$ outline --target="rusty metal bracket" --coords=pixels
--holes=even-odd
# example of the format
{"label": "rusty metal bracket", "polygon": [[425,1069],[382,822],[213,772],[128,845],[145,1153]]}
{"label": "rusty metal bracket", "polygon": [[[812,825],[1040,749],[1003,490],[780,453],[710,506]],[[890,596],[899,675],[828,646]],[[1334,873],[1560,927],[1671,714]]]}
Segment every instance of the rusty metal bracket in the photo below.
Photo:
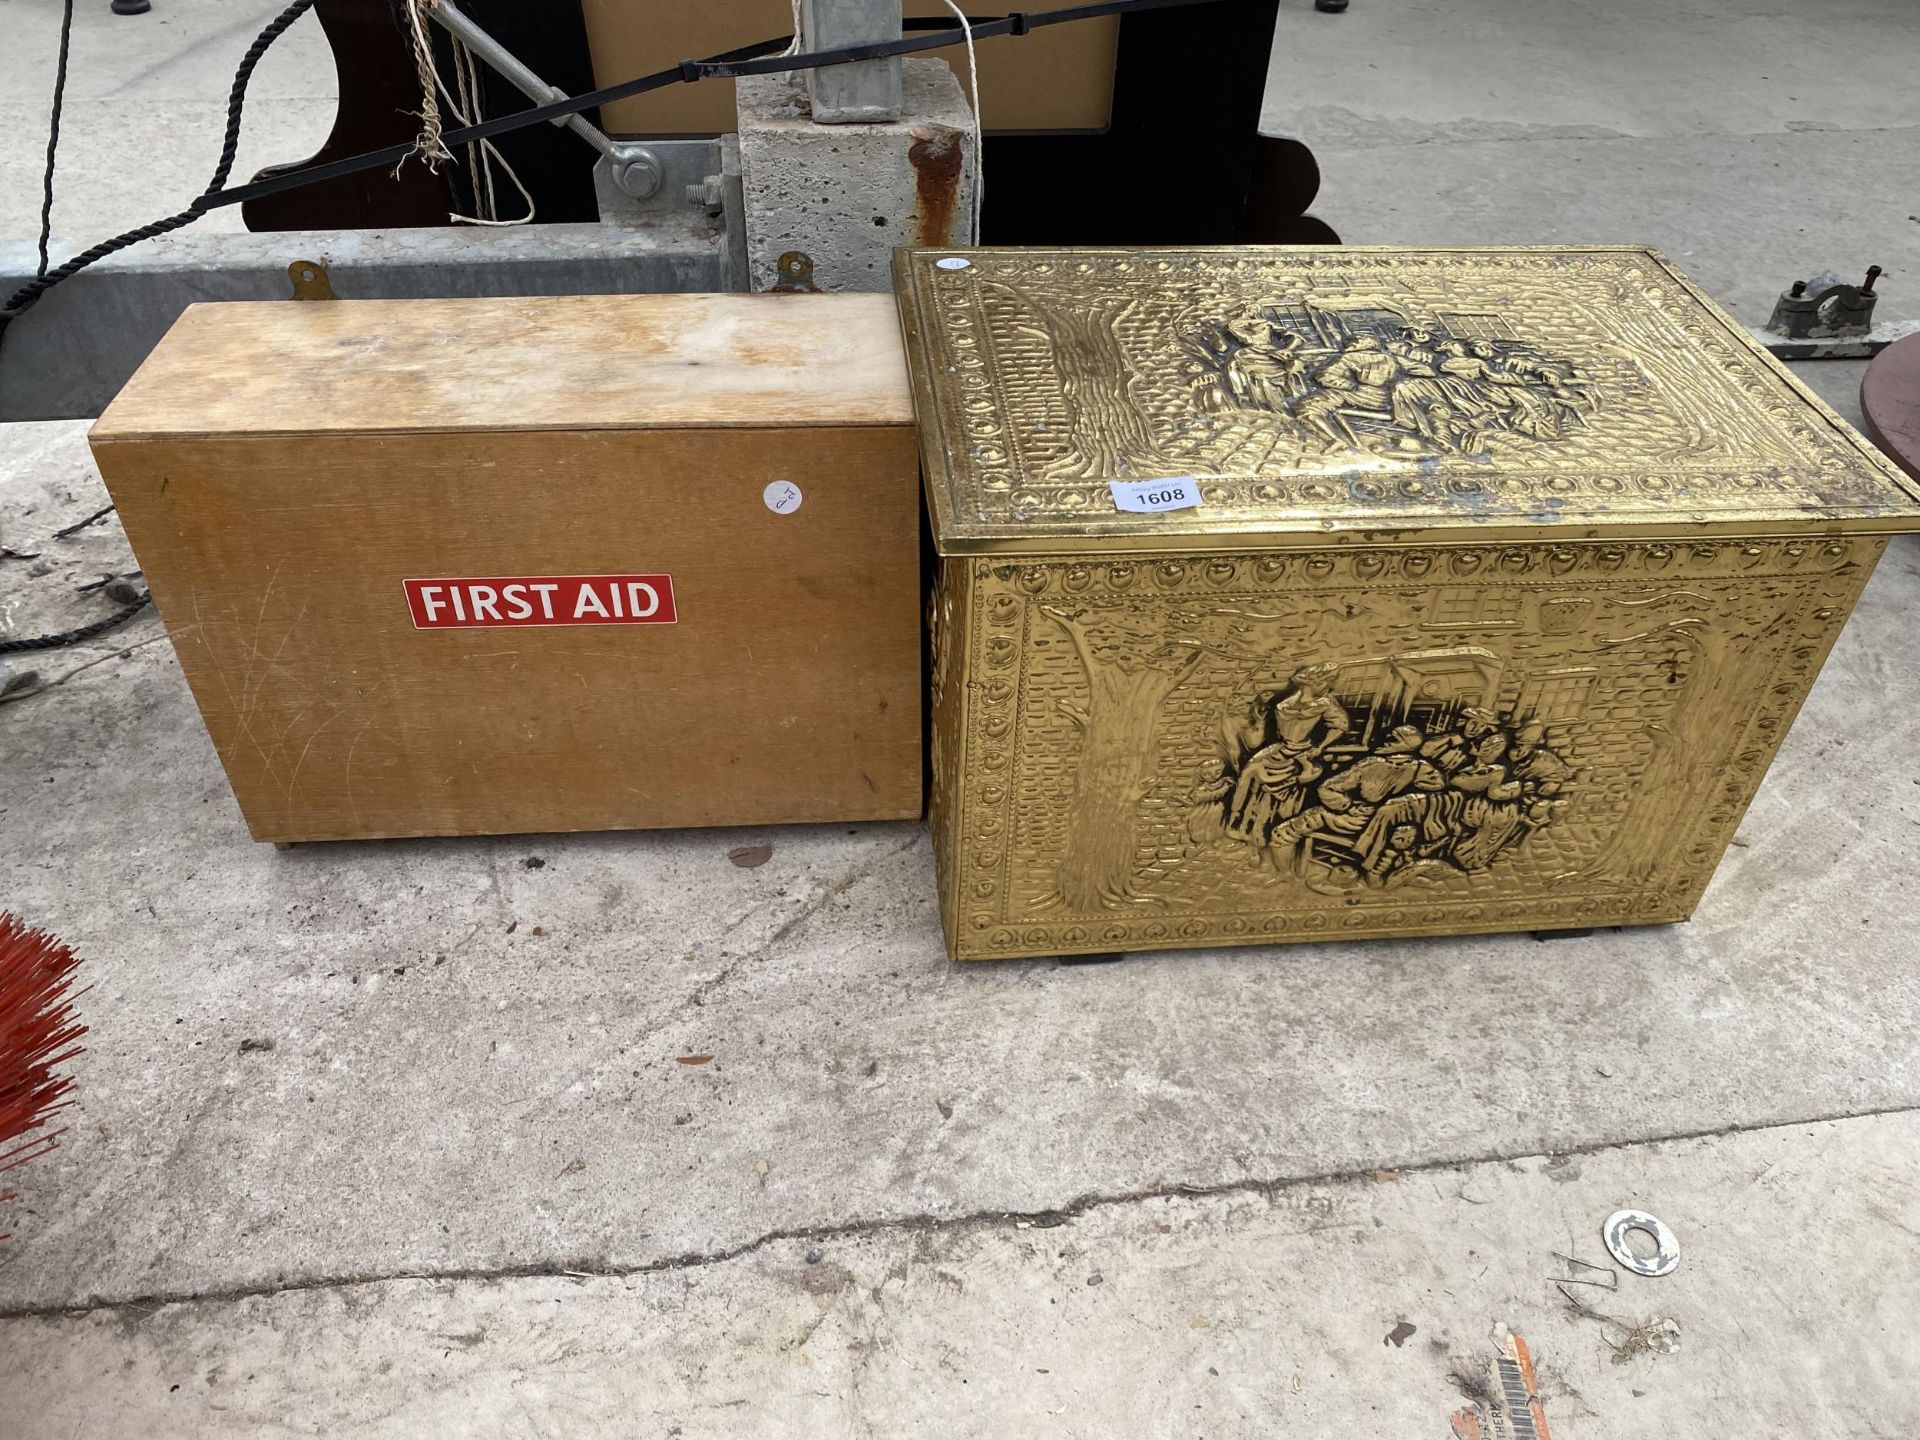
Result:
{"label": "rusty metal bracket", "polygon": [[814,264],[810,256],[800,251],[788,251],[779,256],[775,266],[781,278],[772,285],[768,293],[795,294],[819,293],[819,288],[814,281]]}
{"label": "rusty metal bracket", "polygon": [[298,301],[331,301],[339,298],[333,290],[327,270],[321,262],[310,260],[295,260],[288,265],[287,272],[292,288],[291,299]]}

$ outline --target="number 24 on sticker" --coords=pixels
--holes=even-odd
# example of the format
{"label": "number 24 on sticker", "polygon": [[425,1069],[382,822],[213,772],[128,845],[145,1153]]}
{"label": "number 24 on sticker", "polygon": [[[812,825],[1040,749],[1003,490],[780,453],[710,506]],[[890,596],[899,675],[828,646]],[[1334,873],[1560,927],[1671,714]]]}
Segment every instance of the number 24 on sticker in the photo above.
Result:
{"label": "number 24 on sticker", "polygon": [[1196,507],[1202,502],[1197,483],[1192,476],[1139,481],[1110,481],[1110,487],[1117,510],[1141,513],[1150,513]]}

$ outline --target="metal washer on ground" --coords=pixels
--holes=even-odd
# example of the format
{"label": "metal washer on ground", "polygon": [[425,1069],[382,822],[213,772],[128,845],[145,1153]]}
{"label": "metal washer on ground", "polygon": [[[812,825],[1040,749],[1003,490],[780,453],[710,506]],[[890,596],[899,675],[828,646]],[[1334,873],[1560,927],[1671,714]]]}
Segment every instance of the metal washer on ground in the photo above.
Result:
{"label": "metal washer on ground", "polygon": [[[1609,1216],[1603,1227],[1603,1240],[1612,1257],[1631,1272],[1644,1277],[1664,1277],[1675,1269],[1679,1260],[1679,1245],[1676,1237],[1664,1222],[1645,1212],[1634,1210],[1620,1210]],[[1635,1230],[1642,1231],[1655,1240],[1657,1248],[1652,1258],[1639,1256],[1627,1245],[1627,1233]]]}

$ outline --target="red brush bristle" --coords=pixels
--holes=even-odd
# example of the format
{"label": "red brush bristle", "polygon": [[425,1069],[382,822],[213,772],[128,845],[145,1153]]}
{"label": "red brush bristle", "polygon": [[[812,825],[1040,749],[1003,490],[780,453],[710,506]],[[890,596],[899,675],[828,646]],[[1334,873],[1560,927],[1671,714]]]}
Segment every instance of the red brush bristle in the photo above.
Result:
{"label": "red brush bristle", "polygon": [[68,993],[70,977],[80,961],[69,948],[42,931],[28,929],[12,915],[0,912],[0,1174],[52,1149],[62,1131],[47,1129],[52,1117],[65,1107],[72,1079],[54,1074],[55,1069],[80,1054],[79,1040],[86,1028],[77,1023]]}

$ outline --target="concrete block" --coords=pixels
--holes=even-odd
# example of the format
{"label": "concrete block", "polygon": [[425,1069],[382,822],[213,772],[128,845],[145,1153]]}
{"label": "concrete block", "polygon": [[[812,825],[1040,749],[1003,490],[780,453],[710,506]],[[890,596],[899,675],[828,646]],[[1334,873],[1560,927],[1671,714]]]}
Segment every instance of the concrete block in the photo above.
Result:
{"label": "concrete block", "polygon": [[[821,124],[882,123],[899,119],[903,112],[902,61],[898,56],[813,69],[805,73],[805,84],[812,103],[814,121]],[[802,30],[805,50],[826,50],[893,40],[902,34],[902,0],[801,0]]]}
{"label": "concrete block", "polygon": [[768,290],[778,278],[777,260],[784,251],[799,251],[812,259],[814,283],[823,290],[883,291],[890,288],[890,253],[897,245],[969,244],[978,160],[970,110],[954,71],[939,61],[907,60],[903,72],[904,113],[896,123],[815,126],[804,87],[775,74],[737,81],[738,118],[750,289]]}

